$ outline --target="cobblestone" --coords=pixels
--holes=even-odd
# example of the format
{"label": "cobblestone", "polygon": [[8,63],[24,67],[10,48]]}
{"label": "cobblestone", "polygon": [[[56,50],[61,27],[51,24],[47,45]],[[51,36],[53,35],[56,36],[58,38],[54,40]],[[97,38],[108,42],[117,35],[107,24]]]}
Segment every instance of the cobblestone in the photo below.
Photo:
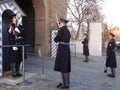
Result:
{"label": "cobblestone", "polygon": [[[117,56],[118,65],[116,78],[111,78],[107,77],[107,74],[103,73],[105,60],[105,56],[99,57],[94,57],[90,56],[90,61],[87,63],[83,62],[84,56],[80,55],[77,55],[77,57],[72,57],[72,64],[71,81],[70,79],[71,85],[69,90],[120,90],[120,60],[119,62],[120,56]],[[61,89],[57,89],[56,86],[61,80],[60,79],[60,73],[58,72],[53,71],[54,65],[54,61],[56,61],[52,58],[40,58],[36,56],[29,56],[27,60],[26,58],[25,65],[25,71],[27,72],[31,72],[37,74],[37,75],[29,79],[24,82],[19,84],[20,85],[12,86],[2,84],[0,87],[0,90],[59,90]],[[41,75],[42,71],[41,66],[41,60],[44,60],[45,66],[45,76],[43,76]]]}

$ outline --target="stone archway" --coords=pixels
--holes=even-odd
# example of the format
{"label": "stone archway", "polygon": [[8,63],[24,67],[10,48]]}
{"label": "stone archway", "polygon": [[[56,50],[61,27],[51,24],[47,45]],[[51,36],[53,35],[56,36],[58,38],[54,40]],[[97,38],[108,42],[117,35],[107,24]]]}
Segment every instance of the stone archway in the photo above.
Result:
{"label": "stone archway", "polygon": [[[49,7],[48,2],[47,0],[33,0],[33,3],[35,11],[35,44],[40,45],[41,45],[42,52],[42,56],[48,56],[49,52],[50,52],[49,49],[50,46],[49,43],[50,34],[49,36],[50,33],[50,30],[48,29],[49,25],[48,26],[49,21],[48,23],[49,19],[48,21],[49,14],[47,13],[49,13],[48,9],[49,11],[48,5]],[[39,48],[41,47],[37,46],[36,46],[36,53],[38,49]]]}
{"label": "stone archway", "polygon": [[33,52],[34,51],[35,43],[35,13],[33,5],[32,0],[15,0],[16,2],[20,7],[26,14],[27,15],[21,18],[23,19],[22,22],[23,26],[25,30],[25,37],[24,38],[25,44],[30,44],[31,46],[32,47],[27,47],[27,51]]}
{"label": "stone archway", "polygon": [[49,49],[50,47],[49,41],[50,37],[50,30],[48,30],[48,12],[49,14],[48,4],[49,4],[47,0],[15,0],[18,4],[23,10],[26,14],[28,16],[24,17],[23,18],[23,25],[25,29],[26,32],[25,35],[27,38],[25,38],[26,43],[31,44],[32,46],[32,50],[31,50],[33,53],[34,49],[36,53],[38,53],[38,49],[41,48],[42,48],[42,54],[45,56],[47,56],[50,51]]}

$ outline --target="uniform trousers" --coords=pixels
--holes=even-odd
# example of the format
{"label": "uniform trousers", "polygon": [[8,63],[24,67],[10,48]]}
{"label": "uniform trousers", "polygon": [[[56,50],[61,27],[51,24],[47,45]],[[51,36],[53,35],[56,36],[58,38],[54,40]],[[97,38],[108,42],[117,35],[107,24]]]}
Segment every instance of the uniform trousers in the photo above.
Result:
{"label": "uniform trousers", "polygon": [[85,54],[85,58],[88,63],[88,56],[86,55]]}
{"label": "uniform trousers", "polygon": [[19,73],[19,70],[21,62],[12,62],[11,65],[12,75],[15,75]]}
{"label": "uniform trousers", "polygon": [[21,55],[19,53],[20,51],[17,51],[19,50],[21,49],[19,49],[16,51],[12,50],[11,51],[11,67],[12,75],[15,75],[19,73],[20,65],[22,60],[21,59]]}
{"label": "uniform trousers", "polygon": [[[112,73],[115,77],[116,73],[116,68],[114,68],[110,67],[111,71],[111,75]],[[109,67],[105,67],[106,72],[108,68]]]}
{"label": "uniform trousers", "polygon": [[68,86],[69,88],[70,82],[70,73],[68,72],[61,72],[62,80],[64,86]]}

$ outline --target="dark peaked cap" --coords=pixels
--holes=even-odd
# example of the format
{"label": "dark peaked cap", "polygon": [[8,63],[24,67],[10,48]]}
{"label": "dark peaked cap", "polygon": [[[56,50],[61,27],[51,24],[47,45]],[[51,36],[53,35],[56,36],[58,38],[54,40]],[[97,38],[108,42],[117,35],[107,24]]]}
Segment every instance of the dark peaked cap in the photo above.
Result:
{"label": "dark peaked cap", "polygon": [[114,37],[116,36],[112,33],[109,34],[113,37]]}
{"label": "dark peaked cap", "polygon": [[11,19],[15,17],[16,17],[17,14],[13,14],[11,17]]}
{"label": "dark peaked cap", "polygon": [[60,21],[67,23],[70,22],[68,20],[64,18],[60,18]]}

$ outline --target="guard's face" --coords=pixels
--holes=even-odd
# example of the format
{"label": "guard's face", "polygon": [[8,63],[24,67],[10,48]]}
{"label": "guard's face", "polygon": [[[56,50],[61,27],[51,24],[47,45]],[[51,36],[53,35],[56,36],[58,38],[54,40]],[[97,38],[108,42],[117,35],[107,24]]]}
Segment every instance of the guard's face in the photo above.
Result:
{"label": "guard's face", "polygon": [[113,38],[110,34],[109,37],[109,39],[112,39]]}
{"label": "guard's face", "polygon": [[59,22],[59,28],[60,28],[66,25],[64,22]]}
{"label": "guard's face", "polygon": [[84,39],[85,38],[88,36],[84,35]]}
{"label": "guard's face", "polygon": [[17,23],[17,17],[13,17],[12,20],[13,23]]}

